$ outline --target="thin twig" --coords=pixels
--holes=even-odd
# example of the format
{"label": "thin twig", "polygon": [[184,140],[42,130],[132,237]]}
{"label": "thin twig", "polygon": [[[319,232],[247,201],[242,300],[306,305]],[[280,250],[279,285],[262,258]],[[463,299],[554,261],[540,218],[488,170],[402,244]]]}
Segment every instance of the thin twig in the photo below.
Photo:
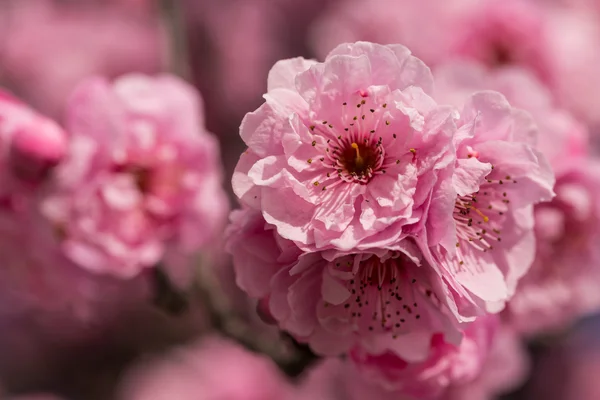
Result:
{"label": "thin twig", "polygon": [[168,42],[168,65],[171,72],[187,80],[191,78],[191,73],[189,59],[189,49],[187,40],[185,20],[181,4],[181,0],[158,0],[158,5],[163,23],[167,32]]}

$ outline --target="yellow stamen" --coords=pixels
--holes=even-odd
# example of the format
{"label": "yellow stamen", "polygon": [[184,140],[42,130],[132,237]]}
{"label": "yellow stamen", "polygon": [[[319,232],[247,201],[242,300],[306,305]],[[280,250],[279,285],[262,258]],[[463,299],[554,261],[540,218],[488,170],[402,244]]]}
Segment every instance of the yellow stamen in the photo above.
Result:
{"label": "yellow stamen", "polygon": [[489,221],[489,217],[488,217],[482,213],[479,209],[476,208],[471,206],[471,207],[476,213],[482,217],[484,222],[488,222]]}
{"label": "yellow stamen", "polygon": [[352,143],[351,146],[351,147],[355,149],[356,153],[356,158],[355,163],[357,167],[361,167],[363,163],[363,159],[360,155],[359,151],[359,147],[356,143]]}
{"label": "yellow stamen", "polygon": [[457,204],[464,206],[465,208],[474,210],[483,220],[483,222],[489,222],[489,217],[488,217],[484,214],[476,207],[473,206],[473,204],[468,204],[470,203],[465,204],[458,202]]}

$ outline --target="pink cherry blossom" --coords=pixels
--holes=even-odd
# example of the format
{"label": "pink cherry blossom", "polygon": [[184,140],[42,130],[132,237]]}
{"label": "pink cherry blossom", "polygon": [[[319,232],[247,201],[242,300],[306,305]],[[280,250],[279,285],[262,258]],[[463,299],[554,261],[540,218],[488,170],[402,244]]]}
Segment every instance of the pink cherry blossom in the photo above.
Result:
{"label": "pink cherry blossom", "polygon": [[315,366],[305,375],[300,383],[300,389],[293,399],[313,398],[320,400],[362,400],[367,398],[381,400],[491,400],[516,388],[526,378],[528,370],[528,360],[516,333],[500,325],[493,318],[478,320],[473,327],[469,327],[465,338],[460,346],[444,345],[442,341],[434,342],[434,347],[444,352],[434,351],[430,359],[416,363],[406,363],[396,356],[389,354],[378,358],[370,356],[359,361],[369,361],[366,365],[349,360],[328,358]]}
{"label": "pink cherry blossom", "polygon": [[581,316],[600,309],[600,298],[594,284],[600,277],[600,254],[596,244],[600,238],[600,232],[597,228],[600,210],[597,206],[600,187],[600,171],[598,163],[590,159],[587,153],[588,131],[568,113],[556,107],[547,90],[533,77],[524,70],[515,68],[492,72],[487,71],[477,64],[461,62],[442,66],[436,70],[438,96],[452,103],[461,102],[460,98],[475,90],[492,89],[505,93],[512,104],[523,107],[530,111],[540,127],[540,133],[537,147],[546,155],[556,175],[555,197],[551,202],[538,205],[535,209],[536,258],[530,271],[520,282],[515,296],[511,301],[507,316],[519,330],[534,333],[550,328],[559,328]]}
{"label": "pink cherry blossom", "polygon": [[475,315],[459,315],[458,310],[471,311],[469,307],[455,304],[461,300],[443,278],[422,259],[414,244],[408,240],[402,241],[402,250],[394,251],[376,249],[350,254],[331,252],[302,253],[294,243],[281,237],[272,225],[266,223],[259,211],[249,209],[232,212],[232,224],[229,228],[227,248],[233,256],[238,285],[252,297],[265,299],[268,303],[269,317],[274,319],[280,328],[291,333],[299,340],[308,343],[315,352],[326,355],[343,354],[359,343],[365,350],[377,354],[388,347],[404,358],[414,360],[423,358],[429,351],[431,335],[442,332],[448,342],[459,343],[461,336],[457,321],[468,320]]}
{"label": "pink cherry blossom", "polygon": [[509,327],[501,325],[496,332],[480,372],[473,380],[449,387],[441,398],[445,400],[496,400],[500,395],[508,393],[515,389],[525,382],[530,371],[530,362],[524,345],[515,331]]}
{"label": "pink cherry blossom", "polygon": [[508,310],[507,319],[521,331],[532,334],[551,329],[560,329],[573,322],[579,317],[597,312],[600,308],[600,298],[596,283],[600,276],[600,250],[597,245],[600,238],[599,222],[600,216],[600,163],[585,159],[572,160],[572,165],[558,172],[555,190],[557,196],[551,203],[539,205],[535,209],[537,249],[536,259],[531,270],[520,283]]}
{"label": "pink cherry blossom", "polygon": [[280,400],[285,398],[291,389],[270,359],[249,352],[238,345],[217,337],[208,337],[197,343],[174,351],[162,359],[140,365],[126,375],[119,391],[118,398],[124,400],[169,400],[173,399],[190,400],[201,398],[207,400],[235,399],[240,400]]}
{"label": "pink cherry blossom", "polygon": [[353,349],[351,356],[366,379],[378,384],[387,390],[420,399],[436,398],[442,395],[447,388],[473,381],[480,373],[489,352],[497,326],[497,320],[493,318],[480,318],[465,329],[464,336],[459,346],[445,342],[443,335],[436,335],[432,338],[430,352],[427,359],[419,362],[412,362],[404,360],[389,350],[377,355],[367,353],[359,347]]}
{"label": "pink cherry blossom", "polygon": [[[481,308],[490,312],[499,312],[513,294],[518,281],[530,268],[535,254],[535,241],[533,227],[533,205],[553,198],[554,176],[543,154],[533,147],[536,139],[537,129],[530,115],[521,110],[513,109],[503,96],[497,92],[486,91],[476,93],[468,98],[458,121],[458,131],[455,137],[458,159],[453,178],[453,184],[456,195],[453,214],[455,231],[455,243],[444,243],[430,248],[432,259],[430,263],[441,267],[456,283],[455,290]],[[426,246],[421,246],[427,255]]]}
{"label": "pink cherry blossom", "polygon": [[21,0],[5,2],[0,7],[2,17],[0,66],[0,81],[37,109],[53,117],[61,117],[69,95],[81,80],[97,74],[112,78],[130,72],[155,73],[161,70],[165,53],[165,39],[156,15],[132,13],[115,4],[107,6],[106,1],[95,7],[88,4],[59,5],[56,0]]}
{"label": "pink cherry blossom", "polygon": [[334,248],[345,250],[390,246],[409,233],[415,234],[424,230],[430,212],[435,212],[437,217],[428,228],[427,234],[434,243],[446,234],[450,214],[439,211],[451,206],[440,187],[449,183],[454,162],[454,153],[451,140],[455,130],[452,109],[438,106],[429,96],[433,84],[429,69],[403,46],[384,46],[362,42],[342,45],[332,51],[323,63],[298,58],[277,62],[269,74],[266,102],[257,110],[246,115],[239,131],[249,149],[241,157],[233,177],[233,190],[243,203],[261,211],[266,221],[275,226],[279,234],[307,250]]}
{"label": "pink cherry blossom", "polygon": [[112,84],[100,78],[92,79],[82,84],[75,92],[68,107],[67,126],[72,135],[69,157],[57,170],[55,187],[43,204],[44,213],[58,231],[63,250],[69,259],[90,271],[126,278],[135,276],[145,268],[152,267],[173,252],[189,255],[215,240],[228,208],[227,200],[221,186],[218,146],[213,136],[204,130],[198,95],[190,86],[171,76],[148,77],[141,75],[129,75],[118,79]]}
{"label": "pink cherry blossom", "polygon": [[[43,333],[46,338],[73,343],[99,334],[101,328],[107,326],[124,310],[149,300],[151,289],[147,277],[141,276],[136,279],[125,281],[107,276],[100,276],[89,273],[65,258],[54,236],[55,232],[45,219],[35,213],[35,207],[30,207],[19,212],[0,212],[0,257],[2,261],[0,268],[0,320],[4,321],[12,319],[25,322],[30,330]],[[8,362],[19,354],[3,351],[4,359]],[[35,251],[23,251],[23,249],[35,249]]]}
{"label": "pink cherry blossom", "polygon": [[65,154],[67,145],[66,135],[56,123],[38,114],[15,98],[5,92],[0,91],[0,202],[10,212],[16,211],[25,207],[24,203],[29,202],[33,192],[48,176],[50,172],[61,160]]}
{"label": "pink cherry blossom", "polygon": [[367,2],[356,0],[344,0],[335,5],[315,24],[312,40],[318,53],[322,55],[339,43],[358,40],[366,40],[381,43],[402,43],[408,46],[415,55],[433,67],[456,58],[466,58],[480,62],[494,69],[517,65],[529,70],[548,86],[559,103],[587,122],[597,124],[600,120],[597,94],[600,82],[596,77],[596,66],[600,60],[600,27],[595,16],[585,9],[569,8],[547,1],[511,0],[502,1],[488,0],[426,0],[417,2],[409,0],[378,0]]}

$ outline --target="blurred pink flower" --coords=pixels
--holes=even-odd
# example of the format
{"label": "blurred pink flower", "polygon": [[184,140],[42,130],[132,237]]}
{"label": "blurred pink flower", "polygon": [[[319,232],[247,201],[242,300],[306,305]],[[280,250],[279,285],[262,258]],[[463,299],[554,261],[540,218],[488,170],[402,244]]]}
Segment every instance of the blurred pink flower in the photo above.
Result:
{"label": "blurred pink flower", "polygon": [[196,344],[174,351],[163,359],[142,364],[126,375],[119,391],[118,399],[125,400],[194,400],[198,399],[209,400],[280,400],[286,398],[291,388],[270,359],[250,352],[233,343],[217,337],[209,337]]}
{"label": "blurred pink flower", "polygon": [[559,171],[555,188],[556,198],[550,203],[537,206],[535,211],[537,247],[536,259],[531,270],[519,284],[515,297],[511,300],[507,317],[519,330],[532,334],[540,333],[552,329],[560,329],[574,322],[580,317],[597,312],[600,308],[600,294],[596,287],[600,276],[600,201],[600,163],[586,159],[572,160],[572,165]]}
{"label": "blurred pink flower", "polygon": [[473,380],[449,387],[442,397],[443,400],[493,400],[515,389],[525,382],[530,371],[530,362],[524,345],[517,334],[511,328],[501,325],[496,332],[480,372]]}
{"label": "blurred pink flower", "polygon": [[268,299],[268,310],[281,329],[288,331],[301,341],[307,342],[316,353],[328,355],[342,354],[359,343],[367,351],[378,353],[383,348],[391,348],[402,358],[420,359],[428,352],[431,334],[443,332],[447,340],[456,343],[461,340],[456,321],[464,317],[451,313],[458,308],[454,301],[461,301],[445,280],[453,277],[440,277],[433,268],[426,264],[412,243],[407,240],[402,242],[400,251],[374,250],[351,254],[331,252],[303,253],[291,242],[280,237],[272,225],[267,224],[258,211],[247,209],[232,212],[232,224],[228,229],[227,250],[232,253],[239,286],[252,297]]}
{"label": "blurred pink flower", "polygon": [[9,212],[21,212],[31,200],[35,190],[44,182],[52,170],[61,160],[66,153],[67,143],[66,135],[56,123],[38,114],[21,102],[5,92],[0,91],[0,207]]}
{"label": "blurred pink flower", "polygon": [[336,5],[315,24],[312,41],[321,56],[339,43],[358,40],[367,40],[382,43],[401,43],[407,45],[415,55],[433,67],[454,58],[467,58],[481,62],[492,68],[518,65],[527,68],[552,89],[553,94],[560,103],[590,123],[600,123],[600,101],[596,95],[600,87],[600,81],[596,77],[596,66],[600,61],[600,25],[595,17],[583,9],[569,8],[543,1],[515,0],[498,1],[492,0],[425,0],[416,2],[409,0],[377,0],[366,3],[358,0],[345,0]]}
{"label": "blurred pink flower", "polygon": [[587,156],[588,139],[587,130],[568,113],[556,107],[548,91],[526,70],[514,68],[491,72],[474,63],[457,62],[439,67],[435,72],[438,95],[448,102],[456,104],[470,92],[483,89],[494,89],[504,93],[512,104],[529,110],[541,129],[537,146],[547,157],[556,175],[555,197],[551,202],[535,206],[536,257],[531,269],[520,282],[515,296],[511,301],[507,316],[519,330],[534,333],[551,328],[559,328],[583,315],[600,310],[600,297],[594,283],[600,279],[600,250],[597,245],[600,238],[599,223],[600,165]]}
{"label": "blurred pink flower", "polygon": [[[38,114],[16,99],[0,90],[0,260],[0,319],[15,318],[30,318],[41,326],[47,336],[58,335],[71,338],[84,336],[80,327],[85,329],[116,314],[115,304],[125,307],[129,300],[140,299],[148,294],[143,282],[133,282],[127,285],[115,280],[93,276],[74,265],[61,254],[54,238],[53,227],[39,214],[39,207],[51,185],[51,175],[66,154],[68,145],[66,133],[54,122]],[[11,356],[3,352],[4,358],[10,360]]]}
{"label": "blurred pink flower", "polygon": [[5,2],[0,7],[4,29],[0,29],[0,81],[41,111],[55,117],[61,115],[69,94],[82,79],[98,74],[112,78],[128,72],[154,73],[161,70],[165,49],[163,34],[157,18],[150,15],[132,15],[119,6],[108,6],[104,3],[95,7],[81,5],[58,5],[56,1],[44,0],[21,0]]}
{"label": "blurred pink flower", "polygon": [[[240,129],[242,138],[249,148],[241,157],[233,177],[233,190],[244,204],[262,211],[266,221],[274,225],[281,236],[294,241],[305,250],[332,248],[347,250],[391,246],[409,232],[415,234],[423,229],[430,211],[450,206],[443,195],[431,196],[449,180],[454,157],[451,140],[455,127],[451,108],[438,107],[428,94],[433,84],[429,69],[403,46],[384,46],[362,42],[339,46],[331,52],[323,64],[299,58],[277,62],[269,74],[266,102],[256,111],[246,115]],[[438,241],[448,227],[441,211],[434,224],[429,227],[428,237]]]}
{"label": "blurred pink flower", "polygon": [[91,79],[79,86],[68,105],[67,128],[72,135],[69,157],[57,170],[55,186],[43,205],[43,212],[55,227],[67,257],[89,271],[127,278],[137,275],[145,268],[154,267],[171,253],[188,255],[215,241],[228,209],[228,201],[222,188],[218,146],[214,137],[204,129],[200,100],[194,89],[178,79],[166,75],[154,78],[141,75],[130,75],[117,79],[112,85],[100,78]]}

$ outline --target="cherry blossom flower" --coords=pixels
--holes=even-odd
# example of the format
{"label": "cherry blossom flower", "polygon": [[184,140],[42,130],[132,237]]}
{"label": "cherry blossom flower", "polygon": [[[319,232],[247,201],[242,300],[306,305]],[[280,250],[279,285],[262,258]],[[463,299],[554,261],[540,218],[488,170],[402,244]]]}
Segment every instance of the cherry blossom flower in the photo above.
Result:
{"label": "cherry blossom flower", "polygon": [[600,193],[600,171],[598,163],[590,158],[587,151],[588,131],[568,113],[556,107],[549,92],[526,70],[514,68],[491,72],[474,63],[456,62],[441,67],[436,70],[437,93],[448,102],[457,103],[471,91],[483,89],[494,89],[506,94],[513,105],[525,108],[532,113],[540,129],[538,147],[547,157],[556,175],[555,191],[557,195],[551,202],[538,205],[535,210],[536,257],[531,269],[520,282],[506,316],[521,332],[535,333],[551,328],[560,328],[581,316],[600,309],[600,298],[594,284],[600,277],[600,253],[596,245],[600,237],[600,232],[597,228],[600,211],[597,200]]}
{"label": "cherry blossom flower", "polygon": [[266,357],[251,353],[240,346],[218,337],[209,337],[188,347],[175,350],[164,358],[141,364],[126,375],[119,391],[119,399],[130,400],[197,399],[200,393],[205,400],[231,399],[242,400],[278,400],[286,398],[291,388],[272,362]]}
{"label": "cherry blossom flower", "polygon": [[484,363],[487,358],[498,324],[494,317],[481,318],[471,324],[465,329],[464,337],[459,346],[447,343],[441,335],[432,336],[430,352],[427,359],[419,362],[412,362],[404,360],[389,350],[375,355],[367,353],[359,347],[352,350],[351,357],[365,377],[389,391],[420,399],[436,398],[441,396],[447,388],[473,381],[480,373]]}
{"label": "cherry blossom flower", "polygon": [[[468,98],[457,124],[459,128],[455,137],[458,159],[452,182],[456,193],[453,219],[456,235],[455,245],[444,243],[430,248],[432,265],[439,265],[457,282],[460,294],[488,312],[498,312],[513,294],[518,281],[530,268],[535,254],[535,241],[533,227],[533,205],[553,198],[554,176],[544,155],[533,147],[536,139],[537,129],[530,115],[521,110],[512,108],[503,96],[497,92],[486,91],[476,93]],[[420,246],[428,254],[425,244]]]}
{"label": "cherry blossom flower", "polygon": [[523,384],[530,374],[530,361],[524,344],[518,334],[510,326],[500,325],[496,331],[487,355],[480,372],[473,380],[449,387],[441,398],[445,400],[492,400],[497,398],[501,395],[509,393]]}
{"label": "cherry blossom flower", "polygon": [[251,296],[268,301],[269,317],[275,320],[280,328],[291,333],[299,340],[308,343],[318,354],[333,355],[345,353],[359,343],[368,351],[375,353],[389,347],[405,358],[420,359],[429,351],[431,335],[444,332],[447,342],[459,343],[461,336],[457,320],[468,320],[472,315],[464,317],[458,314],[456,302],[460,300],[442,278],[425,262],[414,244],[408,240],[402,242],[403,250],[391,251],[380,249],[349,254],[330,252],[302,253],[294,243],[279,236],[272,225],[267,224],[259,212],[251,209],[245,209],[232,212],[232,224],[228,229],[227,249],[233,256],[238,285]]}
{"label": "cherry blossom flower", "polygon": [[437,217],[428,229],[427,235],[435,242],[445,235],[447,226],[442,209],[450,204],[439,189],[450,181],[454,160],[452,138],[455,128],[452,108],[438,107],[429,95],[433,84],[429,69],[403,46],[384,46],[368,43],[343,44],[332,51],[323,64],[299,58],[277,62],[270,73],[265,103],[257,110],[246,115],[240,129],[242,138],[249,148],[241,157],[233,177],[233,189],[243,203],[261,211],[267,222],[275,226],[281,236],[294,242],[305,250],[336,248],[342,250],[363,249],[391,245],[409,233],[416,234],[425,229],[429,213],[437,213]]}
{"label": "cherry blossom flower", "polygon": [[508,310],[507,319],[524,333],[535,334],[551,329],[560,329],[583,316],[597,312],[600,308],[600,299],[596,283],[600,276],[600,251],[597,245],[600,235],[598,224],[600,213],[599,203],[600,193],[600,163],[586,159],[573,160],[570,168],[561,170],[557,178],[555,189],[557,195],[553,202],[537,206],[535,211],[537,248],[536,258],[531,270],[520,283]]}
{"label": "cherry blossom flower", "polygon": [[129,75],[118,79],[112,84],[98,77],[82,84],[75,92],[69,105],[67,127],[72,135],[69,157],[57,170],[56,184],[43,205],[43,212],[56,229],[67,257],[89,271],[127,278],[137,275],[145,268],[154,267],[171,253],[189,255],[214,241],[228,209],[227,199],[222,188],[217,144],[213,136],[204,130],[198,95],[191,87],[171,76],[148,77],[141,75]]}
{"label": "cherry blossom flower", "polygon": [[[304,377],[294,399],[313,398],[320,400],[361,400],[367,398],[382,400],[492,400],[520,385],[527,376],[529,363],[522,345],[513,331],[497,324],[494,317],[490,319],[476,321],[477,326],[469,327],[463,343],[459,346],[446,345],[438,338],[432,345],[439,351],[434,351],[430,359],[415,363],[407,363],[390,353],[377,357],[367,356],[356,360],[327,358],[312,368]],[[356,361],[368,363],[358,365]]]}
{"label": "cherry blossom flower", "polygon": [[61,160],[66,153],[67,144],[66,133],[53,121],[44,117],[4,91],[0,91],[0,201],[7,211],[12,212],[25,208],[25,203],[29,203],[34,192],[48,177],[51,171]]}

